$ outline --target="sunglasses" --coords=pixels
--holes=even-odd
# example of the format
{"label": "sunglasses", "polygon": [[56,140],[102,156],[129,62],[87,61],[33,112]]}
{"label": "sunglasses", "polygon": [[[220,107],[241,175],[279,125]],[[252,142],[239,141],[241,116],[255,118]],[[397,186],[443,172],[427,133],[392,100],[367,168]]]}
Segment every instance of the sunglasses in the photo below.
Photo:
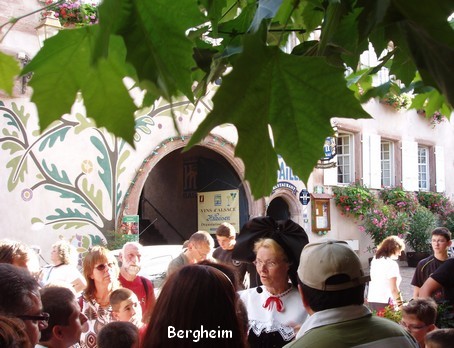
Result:
{"label": "sunglasses", "polygon": [[18,315],[17,318],[24,320],[42,321],[48,323],[50,316],[50,314],[44,312],[39,315]]}
{"label": "sunglasses", "polygon": [[114,265],[114,263],[109,263],[105,264],[101,264],[94,267],[96,269],[99,271],[104,271],[107,267],[112,268]]}

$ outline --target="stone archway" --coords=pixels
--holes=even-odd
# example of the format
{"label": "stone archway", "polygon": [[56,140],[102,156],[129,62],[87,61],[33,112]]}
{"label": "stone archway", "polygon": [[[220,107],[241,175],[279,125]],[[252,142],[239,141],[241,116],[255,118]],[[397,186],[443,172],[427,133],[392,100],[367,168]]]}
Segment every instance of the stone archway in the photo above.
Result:
{"label": "stone archway", "polygon": [[[125,197],[117,224],[121,222],[123,215],[137,215],[140,209],[139,205],[141,201],[141,196],[148,178],[154,168],[168,156],[178,150],[179,151],[188,144],[189,136],[180,136],[167,139],[159,144],[149,156],[145,158],[141,166],[137,171],[136,177],[132,180]],[[255,201],[252,196],[249,185],[243,178],[244,168],[242,161],[234,156],[234,145],[222,137],[214,135],[208,135],[198,146],[214,152],[223,158],[240,179],[241,183],[247,203],[248,217],[255,217],[263,214],[264,199]]]}

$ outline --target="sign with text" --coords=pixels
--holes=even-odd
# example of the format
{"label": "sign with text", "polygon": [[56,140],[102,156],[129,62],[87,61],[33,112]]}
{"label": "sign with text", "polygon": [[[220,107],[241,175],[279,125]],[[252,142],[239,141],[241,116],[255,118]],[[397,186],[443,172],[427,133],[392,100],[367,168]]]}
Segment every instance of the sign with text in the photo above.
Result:
{"label": "sign with text", "polygon": [[198,229],[214,234],[217,228],[221,223],[226,222],[234,226],[238,232],[240,228],[239,219],[239,190],[224,190],[220,191],[203,192],[197,193],[198,225]]}

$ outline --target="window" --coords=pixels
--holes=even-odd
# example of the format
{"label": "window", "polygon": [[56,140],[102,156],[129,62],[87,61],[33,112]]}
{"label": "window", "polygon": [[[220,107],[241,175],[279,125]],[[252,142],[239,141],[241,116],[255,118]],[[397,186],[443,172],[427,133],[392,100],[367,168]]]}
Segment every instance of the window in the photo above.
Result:
{"label": "window", "polygon": [[351,183],[353,178],[353,136],[346,134],[340,134],[337,139],[337,145],[336,149],[337,153],[337,173],[338,183]]}
{"label": "window", "polygon": [[418,184],[419,190],[426,191],[430,190],[429,164],[429,151],[428,147],[420,146],[418,146]]}
{"label": "window", "polygon": [[393,151],[394,149],[392,141],[381,141],[381,148],[380,152],[381,160],[381,183],[382,187],[394,187],[394,160]]}

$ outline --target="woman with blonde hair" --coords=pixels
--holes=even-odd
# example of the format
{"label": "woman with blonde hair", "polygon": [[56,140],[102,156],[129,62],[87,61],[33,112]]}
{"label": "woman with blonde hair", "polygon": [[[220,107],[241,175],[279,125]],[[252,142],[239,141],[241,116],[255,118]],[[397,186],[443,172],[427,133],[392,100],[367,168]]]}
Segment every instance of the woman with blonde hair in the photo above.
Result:
{"label": "woman with blonde hair", "polygon": [[65,284],[74,289],[76,293],[79,293],[86,287],[87,283],[85,279],[76,267],[77,259],[77,251],[68,241],[60,240],[52,245],[51,260],[52,265],[46,266],[42,269],[40,280],[43,285],[51,284],[55,283],[60,284]]}
{"label": "woman with blonde hair", "polygon": [[96,337],[100,329],[105,325],[113,320],[112,315],[112,309],[110,305],[110,294],[120,286],[118,281],[119,271],[117,261],[107,248],[100,246],[94,246],[86,253],[83,263],[83,272],[87,285],[79,301],[82,311],[88,319],[88,329],[82,332],[80,344],[82,348],[91,347],[96,347]]}
{"label": "woman with blonde hair", "polygon": [[380,243],[374,257],[371,262],[370,273],[371,280],[369,284],[367,300],[371,310],[378,311],[391,304],[397,307],[401,307],[403,303],[402,295],[399,288],[402,278],[400,274],[399,266],[396,260],[398,259],[405,247],[403,239],[397,236],[389,236]]}

